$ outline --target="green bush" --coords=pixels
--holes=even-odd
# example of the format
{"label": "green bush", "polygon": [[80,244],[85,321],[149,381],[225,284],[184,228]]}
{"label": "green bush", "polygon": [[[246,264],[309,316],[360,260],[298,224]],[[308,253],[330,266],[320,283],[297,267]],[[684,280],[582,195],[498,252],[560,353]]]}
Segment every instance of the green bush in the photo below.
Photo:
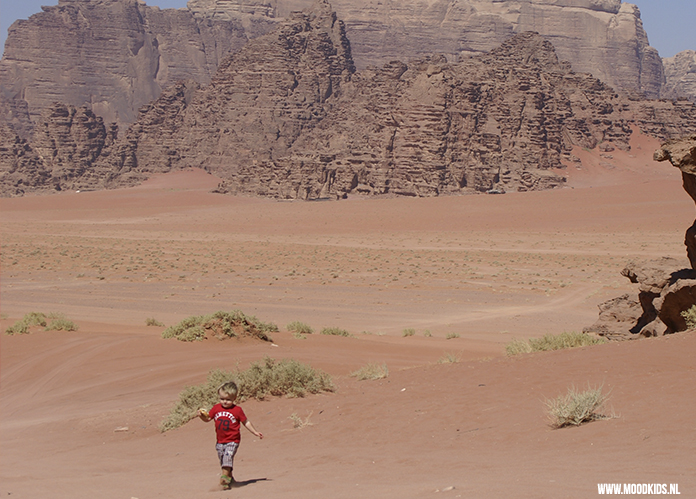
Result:
{"label": "green bush", "polygon": [[249,368],[243,371],[226,372],[218,369],[210,372],[206,383],[202,385],[186,387],[181,393],[178,401],[172,409],[169,416],[160,424],[160,431],[165,431],[176,428],[196,417],[199,408],[209,408],[218,401],[217,388],[227,381],[235,381],[239,388],[238,399],[239,403],[251,398],[262,400],[270,396],[302,397],[309,392],[313,394],[325,391],[334,391],[334,386],[329,375],[310,366],[291,359],[275,360],[267,356],[262,362],[253,363]]}
{"label": "green bush", "polygon": [[325,335],[331,335],[349,337],[350,333],[346,330],[336,327],[326,327],[321,330],[320,334]]}
{"label": "green bush", "polygon": [[159,321],[154,318],[146,318],[145,322],[146,326],[164,327],[166,325],[165,324]]}
{"label": "green bush", "polygon": [[298,321],[290,322],[285,328],[290,332],[296,333],[301,335],[304,334],[313,334],[314,332],[313,328],[308,325]]}
{"label": "green bush", "polygon": [[388,377],[389,372],[386,363],[380,364],[369,363],[358,370],[352,373],[351,372],[351,376],[356,377],[360,380],[373,380],[382,379]]}
{"label": "green bush", "polygon": [[20,320],[16,322],[13,325],[8,327],[5,332],[9,335],[22,334],[29,334],[29,326],[24,322]]}
{"label": "green bush", "polygon": [[511,356],[522,353],[529,353],[533,352],[555,350],[607,343],[606,338],[596,337],[584,333],[570,332],[565,332],[557,335],[548,334],[541,338],[532,338],[527,342],[520,340],[514,340],[506,346],[506,353]]}
{"label": "green bush", "polygon": [[602,388],[589,388],[583,392],[579,392],[572,386],[566,395],[562,395],[554,399],[546,401],[547,410],[551,425],[555,428],[560,428],[568,426],[577,426],[583,423],[606,418],[606,416],[602,415],[597,412],[608,399],[608,396],[602,394]]}
{"label": "green bush", "polygon": [[416,334],[416,330],[413,328],[407,328],[403,330],[402,335],[404,337],[413,336]]}
{"label": "green bush", "polygon": [[458,338],[460,337],[460,334],[458,333],[448,333],[446,336],[446,340]]}
{"label": "green bush", "polygon": [[219,311],[205,316],[191,316],[166,329],[162,333],[162,338],[175,338],[181,341],[201,341],[206,338],[207,332],[220,339],[231,337],[251,336],[267,341],[273,341],[266,333],[278,331],[278,327],[271,323],[263,323],[253,316],[248,316],[237,309],[230,312]]}

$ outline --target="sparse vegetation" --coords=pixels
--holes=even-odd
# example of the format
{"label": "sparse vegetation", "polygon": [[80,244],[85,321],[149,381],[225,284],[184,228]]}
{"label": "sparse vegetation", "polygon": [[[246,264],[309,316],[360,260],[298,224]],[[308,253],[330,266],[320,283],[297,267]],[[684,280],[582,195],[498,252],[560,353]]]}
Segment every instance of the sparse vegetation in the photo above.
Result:
{"label": "sparse vegetation", "polygon": [[687,310],[681,312],[680,315],[685,319],[686,325],[688,329],[696,329],[696,305],[693,305]]}
{"label": "sparse vegetation", "polygon": [[349,337],[350,333],[346,330],[336,327],[326,327],[321,330],[320,334],[325,335],[331,335]]}
{"label": "sparse vegetation", "polygon": [[145,322],[146,326],[164,327],[166,325],[165,324],[159,321],[154,318],[146,318]]}
{"label": "sparse vegetation", "polygon": [[459,362],[461,358],[459,354],[452,352],[446,352],[438,361],[439,364],[450,363],[457,363]]}
{"label": "sparse vegetation", "polygon": [[46,331],[52,330],[73,331],[78,331],[78,326],[74,322],[69,320],[65,318],[57,318],[52,320],[45,328]]}
{"label": "sparse vegetation", "polygon": [[309,392],[313,394],[325,391],[333,391],[334,387],[329,375],[310,366],[291,359],[275,360],[267,356],[262,362],[252,363],[247,370],[230,372],[217,369],[210,372],[206,384],[187,387],[180,393],[179,400],[172,409],[169,415],[160,425],[160,430],[164,432],[179,427],[195,417],[199,408],[203,407],[208,408],[217,403],[217,388],[225,382],[234,380],[239,388],[238,400],[242,402],[250,398],[262,400],[270,396],[302,397]]}
{"label": "sparse vegetation", "polygon": [[191,316],[164,330],[162,334],[162,338],[175,338],[181,341],[202,341],[209,334],[220,339],[248,336],[258,338],[268,342],[273,340],[268,336],[268,332],[277,332],[278,328],[275,324],[262,322],[253,316],[248,316],[237,309],[230,312],[219,311],[205,316]]}
{"label": "sparse vegetation", "polygon": [[293,428],[297,429],[301,429],[307,426],[311,426],[315,423],[310,422],[310,418],[313,413],[314,412],[310,412],[304,420],[299,416],[295,413],[288,417],[293,423]]}
{"label": "sparse vegetation", "polygon": [[602,387],[593,388],[589,388],[581,393],[572,386],[566,395],[562,395],[554,399],[545,401],[551,425],[555,428],[560,428],[568,426],[577,426],[583,423],[606,418],[608,417],[597,412],[608,399],[608,395],[602,394]]}
{"label": "sparse vegetation", "polygon": [[533,352],[555,350],[607,343],[606,339],[576,332],[565,332],[557,335],[549,334],[541,338],[532,338],[527,341],[519,340],[514,340],[505,346],[507,355],[511,356],[523,353],[529,353]]}
{"label": "sparse vegetation", "polygon": [[314,332],[313,328],[308,325],[298,321],[290,322],[286,327],[288,331],[302,335],[307,334],[313,334]]}
{"label": "sparse vegetation", "polygon": [[369,363],[351,374],[351,376],[358,378],[358,380],[372,380],[383,379],[388,377],[389,372],[386,363],[379,364]]}
{"label": "sparse vegetation", "polygon": [[14,324],[6,329],[5,333],[9,335],[22,334],[26,334],[30,333],[31,327],[43,327],[45,331],[55,330],[72,331],[78,330],[78,326],[73,322],[67,319],[63,314],[54,312],[47,314],[36,312],[30,312]]}
{"label": "sparse vegetation", "polygon": [[460,337],[460,334],[458,333],[448,333],[446,336],[446,340],[458,338]]}
{"label": "sparse vegetation", "polygon": [[413,336],[416,334],[416,330],[413,328],[407,328],[403,330],[402,335],[404,337]]}
{"label": "sparse vegetation", "polygon": [[424,333],[424,337],[432,337],[432,332],[431,334],[430,330],[425,330]]}

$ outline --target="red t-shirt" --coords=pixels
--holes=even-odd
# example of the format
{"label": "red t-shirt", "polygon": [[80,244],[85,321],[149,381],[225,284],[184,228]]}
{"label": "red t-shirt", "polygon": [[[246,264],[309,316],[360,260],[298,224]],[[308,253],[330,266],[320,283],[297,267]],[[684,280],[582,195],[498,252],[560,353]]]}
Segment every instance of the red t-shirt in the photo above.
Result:
{"label": "red t-shirt", "polygon": [[209,417],[215,421],[216,434],[218,443],[227,443],[234,442],[239,443],[241,438],[240,431],[240,424],[244,423],[247,419],[241,407],[234,405],[228,409],[223,408],[219,402],[209,412]]}

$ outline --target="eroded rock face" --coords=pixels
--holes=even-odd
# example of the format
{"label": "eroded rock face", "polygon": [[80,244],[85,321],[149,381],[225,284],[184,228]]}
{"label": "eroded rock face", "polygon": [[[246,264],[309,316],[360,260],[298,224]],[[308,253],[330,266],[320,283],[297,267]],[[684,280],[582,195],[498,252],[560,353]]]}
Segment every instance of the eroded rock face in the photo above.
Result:
{"label": "eroded rock face", "polygon": [[696,303],[696,270],[683,268],[683,262],[666,257],[656,260],[637,262],[631,262],[620,272],[633,283],[640,284],[637,295],[624,295],[599,305],[600,313],[598,321],[593,325],[584,329],[584,332],[597,334],[614,340],[633,339],[643,337],[660,336],[686,330],[687,326],[681,312],[687,310]]}
{"label": "eroded rock face", "polygon": [[245,15],[232,19],[198,18],[190,10],[149,7],[139,0],[60,0],[58,6],[42,7],[43,12],[14,23],[9,30],[0,69],[0,108],[6,123],[13,125],[19,134],[26,136],[29,119],[33,122],[56,101],[79,107],[86,104],[107,122],[118,122],[121,126],[134,122],[140,107],[158,98],[163,88],[184,79],[207,83],[215,72],[222,58],[246,44],[249,38],[270,31],[275,25],[275,21],[265,16]]}
{"label": "eroded rock face", "polygon": [[[644,92],[648,97],[658,98],[663,81],[662,62],[656,50],[649,46],[637,6],[616,0],[483,0],[431,0],[427,2],[416,0],[331,0],[338,15],[345,22],[357,67],[361,70],[371,65],[379,67],[393,60],[407,61],[437,54],[445,54],[451,63],[495,49],[513,35],[529,31],[536,31],[553,43],[561,60],[569,60],[576,72],[588,72],[614,88]],[[191,0],[190,4],[204,4],[207,9],[234,14],[252,4],[262,4],[273,7],[273,15],[285,15],[292,10],[312,7],[313,0],[268,0],[264,2],[244,0]]]}
{"label": "eroded rock face", "polygon": [[[240,49],[249,40],[271,31],[277,23],[294,11],[311,8],[315,0],[189,0],[188,9],[157,9],[137,0],[60,0],[58,6],[44,7],[43,12],[17,22],[10,28],[0,69],[0,117],[24,138],[28,138],[34,121],[56,101],[75,106],[88,105],[108,123],[115,122],[123,129],[137,118],[139,108],[158,98],[164,88],[186,79],[206,85],[225,56]],[[333,0],[333,7],[345,22],[357,67],[380,66],[393,60],[406,61],[443,53],[451,63],[494,49],[516,33],[536,30],[555,45],[561,60],[569,60],[576,71],[590,73],[616,89],[641,92],[650,97],[658,97],[663,80],[662,63],[656,51],[649,46],[637,7],[617,0],[447,0],[431,0],[425,3],[415,0]]]}
{"label": "eroded rock face", "polygon": [[95,167],[98,158],[107,159],[117,134],[115,125],[107,129],[104,125],[103,120],[86,107],[78,108],[55,103],[51,108],[47,109],[40,119],[31,144],[21,138],[9,127],[3,126],[0,133],[0,193],[4,196],[20,195],[27,191],[54,191],[58,190],[103,187],[103,180],[109,174]]}
{"label": "eroded rock face", "polygon": [[696,51],[692,50],[687,50],[677,54],[673,57],[662,59],[665,76],[665,83],[661,92],[661,97],[669,99],[675,99],[686,98],[696,102]]}

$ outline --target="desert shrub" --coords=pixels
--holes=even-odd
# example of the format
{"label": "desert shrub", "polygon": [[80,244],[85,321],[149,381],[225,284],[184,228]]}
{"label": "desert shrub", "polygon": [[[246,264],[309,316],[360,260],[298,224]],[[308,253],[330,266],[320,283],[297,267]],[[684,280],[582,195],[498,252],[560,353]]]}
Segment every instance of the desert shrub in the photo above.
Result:
{"label": "desert shrub", "polygon": [[458,338],[460,337],[459,333],[448,333],[446,336],[446,340]]}
{"label": "desert shrub", "polygon": [[298,334],[313,334],[314,332],[313,328],[308,325],[298,321],[290,322],[286,327],[287,330]]}
{"label": "desert shrub", "polygon": [[545,351],[579,347],[583,346],[606,343],[608,341],[604,338],[591,336],[587,334],[574,332],[566,332],[556,335],[548,334],[541,338],[533,338],[525,342],[521,340],[515,340],[506,346],[506,353],[511,356],[521,353],[527,353],[539,351]]}
{"label": "desert shrub", "polygon": [[425,330],[424,333],[424,337],[432,337],[432,334],[430,330]]}
{"label": "desert shrub", "polygon": [[29,334],[29,326],[21,320],[16,322],[11,326],[8,327],[4,332],[9,335],[22,334]]}
{"label": "desert shrub", "polygon": [[602,387],[593,388],[589,388],[581,393],[572,386],[566,395],[562,395],[554,399],[545,401],[551,425],[555,428],[560,428],[568,426],[577,426],[583,423],[606,418],[606,416],[602,415],[597,412],[608,399],[608,396],[602,394]]}
{"label": "desert shrub", "polygon": [[413,328],[407,328],[403,330],[402,335],[404,337],[413,336],[416,334],[416,330]]}
{"label": "desert shrub", "polygon": [[57,318],[52,320],[45,328],[46,331],[52,330],[73,331],[78,331],[78,326],[73,322],[65,318]]}
{"label": "desert shrub", "polygon": [[154,318],[146,318],[145,322],[146,326],[164,327],[166,325],[165,324],[159,321]]}
{"label": "desert shrub", "polygon": [[688,329],[696,329],[696,305],[693,305],[687,310],[681,312],[680,315],[685,319],[686,325]]}
{"label": "desert shrub", "polygon": [[30,312],[13,325],[7,328],[5,332],[9,335],[20,334],[28,334],[31,327],[36,326],[44,327],[46,331],[55,330],[76,331],[79,327],[66,318],[64,314],[52,312],[47,315],[43,313],[35,312]]}
{"label": "desert shrub", "polygon": [[506,345],[505,349],[508,356],[512,356],[525,353],[532,353],[532,348],[529,342],[523,340],[515,339]]}
{"label": "desert shrub", "polygon": [[320,334],[325,335],[332,335],[348,337],[350,336],[350,333],[346,330],[336,327],[326,327],[321,330]]}
{"label": "desert shrub", "polygon": [[172,409],[169,415],[159,426],[162,432],[179,427],[197,416],[198,409],[202,407],[210,407],[218,401],[217,388],[226,381],[235,381],[239,388],[238,399],[239,403],[250,398],[262,400],[270,396],[302,397],[308,393],[318,393],[324,391],[333,391],[334,387],[329,375],[310,366],[291,359],[275,360],[267,356],[262,362],[253,363],[247,370],[230,372],[217,369],[210,372],[206,382],[202,385],[186,387],[180,394],[179,400]]}
{"label": "desert shrub", "polygon": [[29,326],[39,326],[44,327],[47,325],[46,318],[46,314],[42,313],[34,312],[30,312],[23,317],[22,321],[26,323]]}
{"label": "desert shrub", "polygon": [[442,364],[447,363],[458,363],[460,360],[460,355],[456,353],[452,352],[446,352],[438,361],[438,363]]}
{"label": "desert shrub", "polygon": [[378,364],[370,363],[350,374],[355,377],[359,380],[372,380],[383,379],[388,377],[389,372],[386,363]]}
{"label": "desert shrub", "polygon": [[252,336],[267,341],[273,341],[266,333],[278,331],[278,327],[272,323],[263,323],[253,316],[248,316],[237,309],[230,312],[219,311],[205,316],[191,316],[164,330],[162,334],[162,338],[175,338],[181,341],[202,341],[208,333],[221,339],[228,337]]}

